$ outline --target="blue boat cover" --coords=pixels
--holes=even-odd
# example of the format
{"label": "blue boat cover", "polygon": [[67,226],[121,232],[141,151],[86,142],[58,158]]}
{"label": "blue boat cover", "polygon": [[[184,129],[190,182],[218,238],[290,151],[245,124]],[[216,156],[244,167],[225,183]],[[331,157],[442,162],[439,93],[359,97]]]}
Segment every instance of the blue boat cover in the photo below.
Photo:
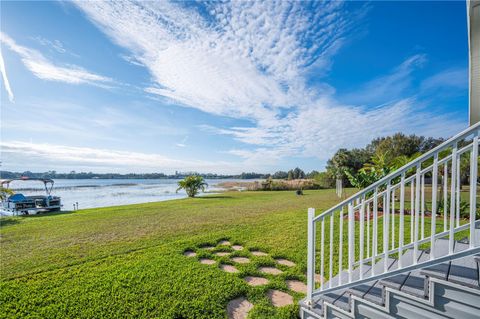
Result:
{"label": "blue boat cover", "polygon": [[7,199],[11,202],[20,202],[26,200],[26,197],[22,194],[19,193],[17,194],[12,195]]}

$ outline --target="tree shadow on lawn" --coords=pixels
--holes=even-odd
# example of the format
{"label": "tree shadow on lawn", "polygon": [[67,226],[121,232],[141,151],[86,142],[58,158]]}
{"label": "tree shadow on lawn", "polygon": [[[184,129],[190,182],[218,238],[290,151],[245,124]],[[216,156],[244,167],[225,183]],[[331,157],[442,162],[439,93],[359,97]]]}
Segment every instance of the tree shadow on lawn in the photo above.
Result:
{"label": "tree shadow on lawn", "polygon": [[54,216],[61,215],[66,215],[74,213],[74,211],[59,211],[55,212],[47,212],[36,214],[22,215],[18,217],[25,218],[37,218]]}
{"label": "tree shadow on lawn", "polygon": [[7,217],[4,217],[0,218],[0,228],[2,228],[8,226],[14,225],[19,223],[19,220],[17,219]]}
{"label": "tree shadow on lawn", "polygon": [[209,195],[205,196],[194,197],[196,198],[194,199],[229,199],[233,198],[232,196],[222,195],[207,196]]}

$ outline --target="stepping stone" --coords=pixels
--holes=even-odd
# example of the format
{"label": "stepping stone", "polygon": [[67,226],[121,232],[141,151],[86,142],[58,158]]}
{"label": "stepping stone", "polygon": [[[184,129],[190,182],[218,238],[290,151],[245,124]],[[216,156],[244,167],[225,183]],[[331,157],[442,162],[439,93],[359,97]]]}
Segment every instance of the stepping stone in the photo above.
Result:
{"label": "stepping stone", "polygon": [[231,253],[225,252],[218,252],[214,254],[221,257],[226,256],[227,256]]}
{"label": "stepping stone", "polygon": [[230,246],[231,244],[229,241],[225,240],[221,241],[220,240],[219,245],[221,245]]}
{"label": "stepping stone", "polygon": [[232,248],[237,251],[243,250],[243,246],[239,245],[233,245]]}
{"label": "stepping stone", "polygon": [[239,297],[229,302],[227,306],[227,310],[228,318],[231,319],[246,319],[248,315],[248,312],[253,308],[253,304],[252,304],[247,300],[243,297]]}
{"label": "stepping stone", "polygon": [[200,262],[200,263],[208,265],[212,265],[216,263],[215,261],[210,259],[204,258],[203,258],[199,260]]}
{"label": "stepping stone", "polygon": [[232,258],[231,259],[231,260],[237,263],[244,264],[249,263],[250,261],[250,259],[245,257],[234,257]]}
{"label": "stepping stone", "polygon": [[212,246],[205,246],[200,248],[203,248],[201,249],[212,250],[216,248]]}
{"label": "stepping stone", "polygon": [[221,265],[220,268],[226,272],[231,273],[238,273],[239,271],[238,269],[231,265]]}
{"label": "stepping stone", "polygon": [[293,267],[297,265],[293,262],[286,259],[276,259],[277,263],[290,267]]}
{"label": "stepping stone", "polygon": [[276,268],[272,267],[260,267],[259,270],[261,272],[274,275],[278,275],[283,273],[284,272]]}
{"label": "stepping stone", "polygon": [[302,282],[298,280],[286,280],[286,283],[289,289],[293,291],[306,294],[307,290],[307,285]]}
{"label": "stepping stone", "polygon": [[314,276],[314,280],[316,283],[320,283],[324,282],[324,278],[321,278],[323,277],[319,274],[315,274]]}
{"label": "stepping stone", "polygon": [[185,251],[184,254],[185,256],[190,257],[195,257],[197,254],[193,251]]}
{"label": "stepping stone", "polygon": [[251,286],[256,286],[265,285],[269,283],[269,280],[265,278],[262,277],[248,276],[243,279]]}
{"label": "stepping stone", "polygon": [[290,295],[284,292],[277,290],[268,290],[267,295],[272,304],[276,307],[282,307],[293,304],[293,297]]}
{"label": "stepping stone", "polygon": [[251,251],[252,255],[257,256],[268,256],[268,254],[264,252],[260,251],[252,251],[252,253]]}

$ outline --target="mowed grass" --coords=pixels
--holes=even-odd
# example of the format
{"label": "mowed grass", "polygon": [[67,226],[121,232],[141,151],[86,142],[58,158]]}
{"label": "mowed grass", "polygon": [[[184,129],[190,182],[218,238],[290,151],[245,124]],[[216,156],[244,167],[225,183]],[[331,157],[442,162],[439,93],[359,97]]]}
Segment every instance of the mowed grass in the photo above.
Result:
{"label": "mowed grass", "polygon": [[[1,219],[1,258],[0,317],[63,318],[104,318],[127,317],[162,318],[226,318],[226,303],[239,296],[246,296],[255,306],[249,318],[295,318],[298,313],[297,301],[304,296],[288,290],[284,280],[291,278],[305,281],[307,234],[307,207],[315,207],[320,211],[330,207],[339,201],[334,190],[305,191],[305,196],[297,196],[292,192],[234,192],[193,199],[85,210],[70,213]],[[219,257],[197,247],[207,244],[215,245],[224,238],[250,249],[260,249],[268,253],[268,257],[253,257],[246,251],[234,253],[240,256],[245,255],[251,258],[251,264],[235,265],[241,273],[231,274],[218,269],[220,262],[231,263],[228,257]],[[275,265],[285,272],[279,276],[263,275],[271,281],[267,286],[249,287],[242,278],[248,275],[261,275],[256,268]],[[275,309],[266,297],[268,289],[284,290],[294,296],[295,305]],[[197,258],[188,258],[182,254],[186,249],[195,249],[199,255],[217,260],[217,265],[202,265]],[[286,258],[298,264],[292,268],[274,264],[277,257]]]}

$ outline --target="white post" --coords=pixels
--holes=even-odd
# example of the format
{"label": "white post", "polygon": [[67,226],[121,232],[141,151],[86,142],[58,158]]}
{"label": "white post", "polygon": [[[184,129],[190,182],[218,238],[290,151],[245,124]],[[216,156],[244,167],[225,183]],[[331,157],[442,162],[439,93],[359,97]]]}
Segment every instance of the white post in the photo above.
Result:
{"label": "white post", "polygon": [[340,222],[339,229],[339,268],[338,285],[341,285],[342,281],[342,276],[340,275],[342,271],[343,267],[343,221],[344,215],[343,208],[342,206],[340,213],[340,217],[339,224]]}
{"label": "white post", "polygon": [[415,187],[416,185],[415,192],[415,211],[414,232],[413,240],[414,244],[414,252],[413,263],[416,264],[419,256],[418,255],[418,243],[419,237],[418,239],[419,231],[419,222],[420,200],[420,192],[421,178],[420,174],[421,168],[421,164],[418,164],[416,170]]}
{"label": "white post", "polygon": [[430,259],[434,260],[435,256],[435,244],[436,222],[437,199],[438,168],[438,153],[435,153],[434,158],[433,168],[432,181],[432,201],[431,224],[431,250]]}
{"label": "white post", "polygon": [[478,147],[479,139],[479,133],[477,130],[474,134],[471,156],[470,163],[470,248],[474,248],[476,241],[475,235],[476,213],[477,209],[476,208],[477,205],[476,200],[477,186],[478,170],[478,165],[479,145]]}
{"label": "white post", "polygon": [[403,172],[401,176],[400,201],[400,206],[399,235],[398,258],[399,268],[402,268],[402,248],[404,244],[404,212],[405,190],[405,172]]}
{"label": "white post", "polygon": [[353,273],[354,253],[355,253],[354,246],[354,236],[355,238],[354,229],[354,215],[353,202],[348,203],[348,283],[352,282],[353,277]]}
{"label": "white post", "polygon": [[450,211],[450,219],[449,242],[449,254],[453,254],[454,250],[454,238],[455,218],[456,202],[455,204],[456,196],[456,183],[457,183],[456,179],[457,173],[456,175],[457,163],[457,143],[453,146],[452,157],[452,161],[451,168],[452,166],[451,178]]}
{"label": "white post", "polygon": [[315,285],[314,277],[315,273],[315,224],[314,220],[315,214],[315,208],[308,208],[308,227],[307,232],[308,236],[307,257],[307,296],[306,300],[308,304],[313,305],[312,297]]}

